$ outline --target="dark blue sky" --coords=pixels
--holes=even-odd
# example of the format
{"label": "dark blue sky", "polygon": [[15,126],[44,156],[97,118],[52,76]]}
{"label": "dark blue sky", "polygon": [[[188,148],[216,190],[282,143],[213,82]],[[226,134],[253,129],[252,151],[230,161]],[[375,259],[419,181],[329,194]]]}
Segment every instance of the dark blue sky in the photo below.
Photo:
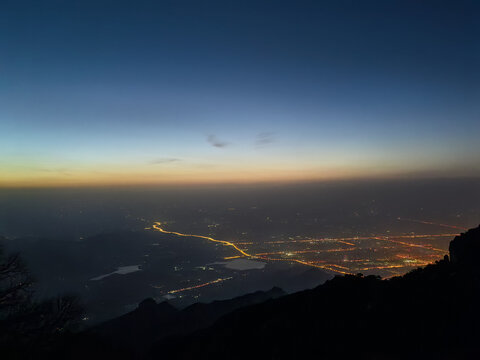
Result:
{"label": "dark blue sky", "polygon": [[115,183],[120,176],[128,182],[211,181],[241,181],[393,176],[409,174],[440,176],[447,174],[480,175],[479,115],[480,5],[477,1],[85,1],[15,1],[3,1],[0,7],[0,164],[9,173],[3,184]]}

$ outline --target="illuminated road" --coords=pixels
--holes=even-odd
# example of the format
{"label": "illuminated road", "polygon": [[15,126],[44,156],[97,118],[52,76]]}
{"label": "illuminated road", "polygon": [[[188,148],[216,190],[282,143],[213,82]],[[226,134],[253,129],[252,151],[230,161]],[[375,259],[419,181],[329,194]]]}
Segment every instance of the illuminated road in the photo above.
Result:
{"label": "illuminated road", "polygon": [[191,234],[187,234],[171,231],[164,230],[161,226],[161,222],[155,222],[152,226],[153,229],[162,233],[175,235],[183,237],[194,237],[207,240],[212,242],[221,244],[225,246],[230,247],[234,249],[242,255],[246,257],[253,258],[260,258],[265,260],[295,262],[301,264],[323,269],[343,274],[349,274],[349,272],[342,271],[334,268],[330,265],[319,265],[309,262],[297,259],[277,259],[265,257],[260,257],[253,254],[250,254],[245,251],[241,249],[235,244],[227,241],[215,239],[211,237],[200,235]]}
{"label": "illuminated road", "polygon": [[204,239],[213,242],[222,244],[222,245],[231,247],[244,256],[249,257],[254,257],[241,249],[236,245],[233,243],[227,241],[221,240],[219,240],[206,236],[190,234],[185,234],[177,232],[169,231],[167,231],[160,227],[161,223],[156,221],[152,227],[152,228],[160,232],[167,234],[171,234],[183,237],[194,237]]}
{"label": "illuminated road", "polygon": [[186,291],[192,290],[215,284],[228,280],[232,279],[232,277],[227,277],[225,278],[219,278],[215,280],[200,284],[188,287],[173,290],[166,292],[169,294],[173,294]]}
{"label": "illuminated road", "polygon": [[425,224],[438,226],[450,228],[464,231],[469,230],[466,228],[453,225],[438,223],[428,221],[412,219],[408,218],[404,218],[398,217],[397,220],[402,221],[407,221]]}

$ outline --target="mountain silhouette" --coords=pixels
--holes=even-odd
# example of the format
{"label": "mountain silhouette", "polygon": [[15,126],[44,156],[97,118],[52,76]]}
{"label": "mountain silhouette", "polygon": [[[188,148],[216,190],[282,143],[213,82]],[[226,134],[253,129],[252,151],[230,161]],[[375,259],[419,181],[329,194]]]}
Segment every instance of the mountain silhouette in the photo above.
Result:
{"label": "mountain silhouette", "polygon": [[480,268],[480,264],[479,260],[480,256],[480,225],[479,227],[471,229],[465,233],[455,237],[450,243],[449,248],[450,258],[452,263],[462,267],[466,267],[473,271],[478,271]]}
{"label": "mountain silhouette", "polygon": [[136,358],[142,358],[155,341],[174,335],[179,336],[191,333],[197,330],[205,328],[211,325],[222,316],[239,308],[254,304],[262,303],[268,300],[280,297],[286,294],[282,289],[275,287],[268,291],[260,291],[227,300],[215,301],[207,304],[197,303],[179,311],[166,301],[158,304],[151,298],[141,302],[137,309],[120,317],[111,320],[94,327],[87,331],[89,335],[97,336],[112,347],[126,351]]}

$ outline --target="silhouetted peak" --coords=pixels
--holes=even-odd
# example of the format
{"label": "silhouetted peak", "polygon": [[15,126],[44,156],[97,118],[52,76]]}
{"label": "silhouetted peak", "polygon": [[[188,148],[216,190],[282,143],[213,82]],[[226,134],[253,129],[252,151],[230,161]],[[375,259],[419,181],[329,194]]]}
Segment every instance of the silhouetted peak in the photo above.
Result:
{"label": "silhouetted peak", "polygon": [[178,311],[179,310],[168,302],[167,301],[163,301],[163,302],[157,304],[156,307],[157,312],[164,313],[174,313]]}
{"label": "silhouetted peak", "polygon": [[152,298],[149,298],[145,299],[139,303],[138,308],[140,310],[153,310],[156,306],[157,305],[156,301]]}
{"label": "silhouetted peak", "polygon": [[281,287],[274,286],[274,287],[265,293],[273,297],[277,297],[282,296],[286,294],[283,289],[279,288]]}
{"label": "silhouetted peak", "polygon": [[138,308],[131,314],[135,314],[143,319],[145,316],[153,319],[154,318],[159,319],[159,320],[168,318],[174,315],[178,310],[172,305],[165,301],[158,303],[152,298],[147,298],[139,303]]}
{"label": "silhouetted peak", "polygon": [[460,235],[455,237],[450,243],[449,247],[450,257],[451,262],[458,265],[472,267],[478,267],[478,260],[480,256],[480,225],[479,227],[471,229],[464,233]]}

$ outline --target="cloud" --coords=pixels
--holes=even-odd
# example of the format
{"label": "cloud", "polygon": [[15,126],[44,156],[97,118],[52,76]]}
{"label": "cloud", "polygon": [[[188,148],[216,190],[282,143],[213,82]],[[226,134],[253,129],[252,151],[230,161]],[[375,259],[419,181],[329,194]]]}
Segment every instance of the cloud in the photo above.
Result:
{"label": "cloud", "polygon": [[258,134],[257,134],[255,138],[255,146],[258,147],[262,147],[272,143],[275,141],[274,134],[275,133],[267,132],[263,132]]}
{"label": "cloud", "polygon": [[161,158],[157,158],[150,161],[149,163],[152,164],[156,165],[157,164],[163,164],[177,162],[182,160],[178,158],[167,158],[163,157]]}
{"label": "cloud", "polygon": [[229,143],[222,141],[221,141],[214,135],[208,135],[207,140],[212,146],[219,148],[223,148],[229,145]]}

